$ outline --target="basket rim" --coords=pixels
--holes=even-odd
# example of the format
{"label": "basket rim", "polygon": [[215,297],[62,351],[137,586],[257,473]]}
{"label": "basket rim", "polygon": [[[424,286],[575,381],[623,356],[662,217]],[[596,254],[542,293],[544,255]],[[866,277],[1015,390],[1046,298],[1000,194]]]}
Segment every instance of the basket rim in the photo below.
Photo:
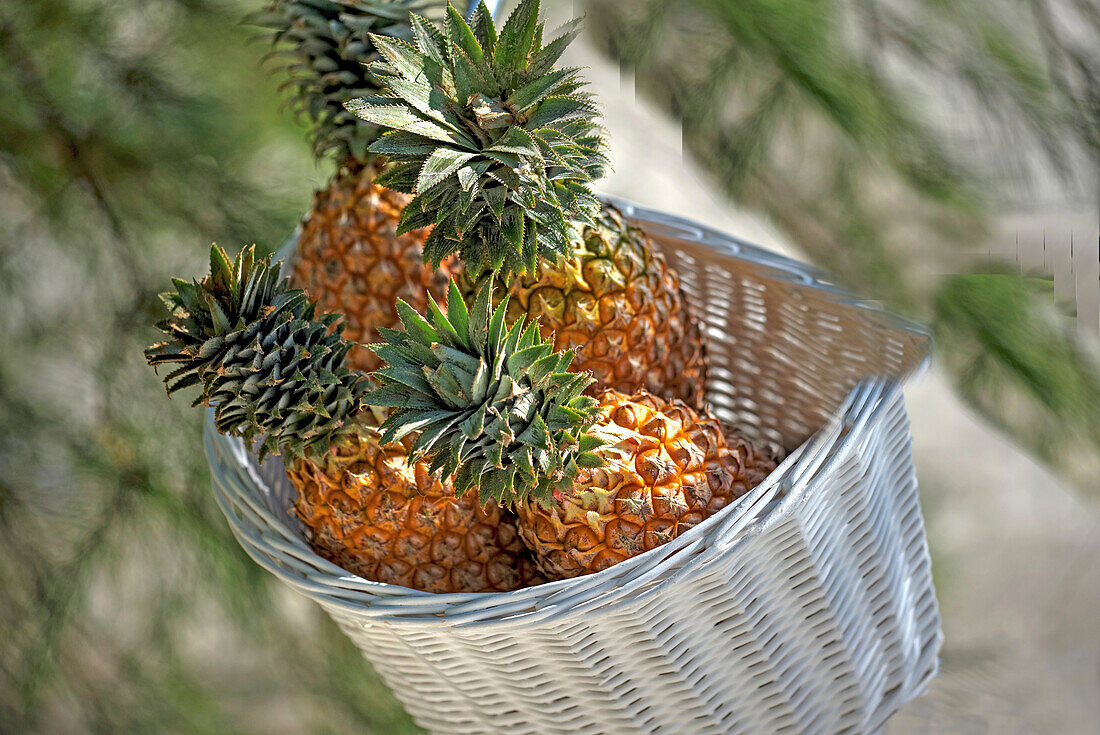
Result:
{"label": "basket rim", "polygon": [[[663,229],[662,233],[708,246],[731,257],[761,265],[768,269],[772,277],[828,294],[833,301],[858,309],[871,319],[905,332],[925,342],[926,360],[913,374],[922,369],[932,348],[932,335],[930,329],[921,323],[890,311],[879,301],[859,297],[831,279],[825,271],[806,263],[747,241],[737,236],[696,222],[687,218],[644,206],[616,196],[598,193],[599,199],[620,209],[628,219],[644,221],[647,233],[652,235],[654,224]],[[297,231],[291,238],[296,241]]]}

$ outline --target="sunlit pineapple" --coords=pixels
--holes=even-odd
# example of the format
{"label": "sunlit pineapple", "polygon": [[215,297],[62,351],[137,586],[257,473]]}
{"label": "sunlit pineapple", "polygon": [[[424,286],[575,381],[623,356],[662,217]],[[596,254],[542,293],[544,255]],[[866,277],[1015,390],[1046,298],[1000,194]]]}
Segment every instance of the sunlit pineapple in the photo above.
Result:
{"label": "sunlit pineapple", "polygon": [[[565,256],[541,262],[536,272],[505,279],[497,276],[497,290],[508,299],[508,322],[524,317],[537,321],[544,337],[554,340],[555,348],[575,350],[574,369],[590,372],[596,379],[592,390],[613,389],[630,393],[640,390],[683,400],[696,407],[704,405],[705,373],[704,350],[700,327],[680,289],[678,275],[666,263],[662,254],[641,229],[629,223],[615,206],[604,205],[593,224],[582,228]],[[477,286],[465,273],[460,280],[468,298]]]}
{"label": "sunlit pineapple", "polygon": [[446,314],[430,302],[427,315],[406,317],[406,330],[386,333],[386,344],[374,348],[390,367],[374,374],[380,385],[367,399],[393,409],[383,426],[386,438],[402,438],[416,431],[409,456],[429,460],[429,469],[452,479],[458,495],[515,508],[519,518],[519,533],[549,579],[560,579],[596,572],[665,544],[748,493],[777,466],[773,458],[735,435],[727,433],[716,419],[677,400],[667,402],[643,392],[629,396],[608,390],[598,400],[583,394],[593,381],[589,375],[570,371],[571,352],[554,352],[552,342],[542,340],[536,327],[520,321],[506,328],[503,302],[491,311],[491,283],[479,290],[469,313],[456,292],[452,292]]}
{"label": "sunlit pineapple", "polygon": [[538,560],[540,568],[553,579],[595,572],[665,544],[740,498],[763,481],[776,466],[774,459],[735,434],[726,432],[718,420],[677,400],[666,402],[645,392],[630,396],[610,390],[599,398],[600,416],[589,433],[605,443],[594,451],[601,461],[600,466],[580,468],[570,489],[554,493],[551,499],[542,503],[528,499],[516,503],[521,535]]}

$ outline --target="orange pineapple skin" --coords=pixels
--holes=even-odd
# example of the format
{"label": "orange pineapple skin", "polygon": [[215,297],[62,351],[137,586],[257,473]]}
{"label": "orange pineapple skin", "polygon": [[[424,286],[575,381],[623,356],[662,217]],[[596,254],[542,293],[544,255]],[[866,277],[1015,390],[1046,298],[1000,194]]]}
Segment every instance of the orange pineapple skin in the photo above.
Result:
{"label": "orange pineapple skin", "polygon": [[551,579],[569,578],[596,572],[668,542],[749,492],[776,467],[776,461],[741,438],[725,432],[719,421],[679,400],[666,401],[644,392],[632,396],[609,390],[600,396],[601,418],[592,432],[608,443],[598,450],[606,462],[599,468],[581,468],[569,494],[557,493],[548,508],[530,500],[516,504],[520,535],[534,553],[540,570]]}
{"label": "orange pineapple skin", "polygon": [[[630,394],[640,390],[683,400],[697,408],[705,405],[706,366],[701,331],[680,288],[678,276],[642,230],[629,224],[617,208],[607,204],[598,218],[598,226],[585,227],[581,241],[558,263],[542,261],[536,275],[526,274],[509,283],[497,283],[497,288],[508,297],[507,319],[510,324],[521,317],[538,321],[543,339],[553,339],[555,350],[575,349],[572,371],[589,371],[597,380],[589,392],[594,395],[607,388]],[[466,276],[459,282],[467,299],[473,294],[476,285]]]}
{"label": "orange pineapple skin", "polygon": [[335,444],[318,464],[300,458],[287,467],[288,476],[298,493],[293,511],[305,526],[310,545],[320,556],[365,579],[437,593],[506,592],[545,581],[519,537],[514,516],[493,504],[480,507],[474,497],[455,499],[451,485],[431,476],[423,461],[410,465],[403,445],[379,446],[377,429],[366,425]]}
{"label": "orange pineapple skin", "polygon": [[423,262],[422,249],[428,230],[424,229],[396,236],[396,227],[402,210],[411,197],[373,184],[378,168],[374,163],[366,166],[348,159],[327,188],[315,193],[312,209],[302,226],[292,277],[295,286],[304,289],[322,310],[344,314],[345,321],[344,337],[359,344],[350,351],[346,365],[366,373],[382,366],[378,358],[363,345],[380,341],[379,327],[400,328],[395,305],[399,297],[418,311],[426,310],[428,292],[441,304],[445,301],[449,276],[457,267],[453,260],[436,270]]}

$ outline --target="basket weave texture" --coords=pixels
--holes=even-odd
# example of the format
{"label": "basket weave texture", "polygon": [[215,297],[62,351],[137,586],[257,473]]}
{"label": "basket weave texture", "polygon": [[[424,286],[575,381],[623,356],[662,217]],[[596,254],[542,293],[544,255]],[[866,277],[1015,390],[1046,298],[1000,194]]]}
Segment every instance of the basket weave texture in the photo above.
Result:
{"label": "basket weave texture", "polygon": [[363,652],[421,726],[438,734],[874,732],[935,675],[942,637],[913,465],[901,382],[926,363],[930,340],[921,330],[835,288],[805,266],[678,218],[616,202],[662,249],[707,328],[710,369],[707,394],[718,416],[757,441],[780,445],[791,453],[763,484],[731,506],[658,549],[592,575],[502,594],[434,595],[357,578],[311,552],[290,512],[293,491],[277,458],[260,466],[239,440],[224,438],[207,421],[206,444],[217,499],[242,546],[257,562],[324,608]]}

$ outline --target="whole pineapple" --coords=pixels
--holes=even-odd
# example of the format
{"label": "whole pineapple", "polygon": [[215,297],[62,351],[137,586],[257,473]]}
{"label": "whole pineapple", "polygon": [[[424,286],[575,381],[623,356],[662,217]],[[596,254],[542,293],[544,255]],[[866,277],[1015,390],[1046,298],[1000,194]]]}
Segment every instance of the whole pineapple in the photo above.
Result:
{"label": "whole pineapple", "polygon": [[641,230],[629,225],[614,207],[602,208],[586,188],[602,174],[606,161],[596,120],[597,111],[574,70],[553,67],[580,27],[574,20],[560,37],[544,45],[537,1],[520,3],[498,36],[486,11],[480,7],[469,27],[452,8],[444,35],[414,28],[414,46],[378,37],[373,40],[386,61],[371,67],[386,86],[386,95],[346,103],[359,117],[390,129],[371,148],[399,163],[384,183],[414,197],[405,210],[399,231],[435,224],[424,251],[435,263],[458,250],[467,266],[459,285],[468,300],[484,280],[496,277],[498,293],[509,301],[508,317],[511,322],[523,315],[534,319],[559,348],[577,347],[576,368],[594,373],[597,388],[644,389],[702,405],[705,376],[702,340],[675,275]]}
{"label": "whole pineapple", "polygon": [[[345,314],[347,338],[359,344],[378,339],[377,327],[393,327],[399,322],[393,307],[399,297],[422,308],[425,293],[445,294],[448,265],[436,270],[423,263],[422,248],[427,232],[419,229],[398,235],[395,228],[408,197],[373,182],[386,163],[366,148],[380,133],[378,128],[349,114],[342,104],[351,98],[380,91],[364,65],[379,58],[369,34],[408,37],[411,10],[435,10],[443,4],[437,0],[273,0],[264,12],[250,16],[253,23],[268,28],[274,47],[271,57],[285,64],[294,111],[310,120],[313,150],[318,159],[334,157],[338,170],[326,188],[315,193],[311,210],[302,223],[293,273],[294,284],[306,290],[322,309]],[[357,344],[349,354],[349,366],[368,371],[378,366],[372,353]]]}
{"label": "whole pineapple", "polygon": [[749,492],[776,467],[775,461],[738,436],[726,433],[719,422],[707,414],[700,414],[681,401],[665,401],[644,392],[630,396],[610,390],[599,398],[600,417],[590,433],[605,443],[594,451],[603,465],[579,470],[570,490],[554,494],[552,502],[544,504],[525,499],[516,504],[521,536],[535,553],[541,569],[552,578],[566,578],[598,571],[668,542]]}
{"label": "whole pineapple", "polygon": [[399,439],[417,431],[409,456],[429,460],[429,470],[453,478],[453,489],[461,495],[514,506],[519,516],[519,532],[548,578],[557,579],[595,572],[664,544],[733,502],[761,482],[776,464],[741,438],[726,435],[717,420],[678,401],[667,402],[643,392],[631,396],[608,390],[599,400],[583,395],[593,378],[569,371],[571,352],[558,352],[522,319],[506,328],[504,302],[490,313],[491,281],[479,291],[469,314],[456,293],[451,294],[446,315],[430,301],[428,318],[405,318],[406,331],[385,331],[386,343],[373,348],[390,366],[374,374],[380,386],[366,398],[373,403],[394,409],[383,424],[384,440]]}
{"label": "whole pineapple", "polygon": [[[526,273],[510,281],[497,277],[497,286],[507,297],[509,323],[523,316],[539,324],[544,337],[553,340],[557,350],[573,349],[576,369],[590,372],[595,377],[594,390],[613,389],[630,393],[642,389],[660,395],[675,397],[700,408],[705,402],[705,361],[700,329],[680,289],[678,276],[666,263],[664,257],[641,229],[630,224],[613,204],[602,207],[594,225],[585,226],[567,254],[556,261],[540,263],[536,274]],[[471,294],[478,287],[465,273],[459,276],[465,294]]]}
{"label": "whole pineapple", "polygon": [[232,263],[216,245],[211,251],[211,272],[205,279],[191,283],[175,279],[176,290],[161,295],[171,314],[159,326],[168,339],[146,350],[150,365],[175,365],[165,380],[169,394],[190,386],[199,386],[198,403],[214,407],[217,430],[259,445],[260,454],[281,453],[298,496],[294,509],[308,531],[310,544],[320,555],[365,578],[435,592],[476,592],[505,591],[539,581],[511,519],[498,506],[456,496],[449,482],[433,478],[424,464],[409,459],[410,436],[401,443],[381,442],[377,413],[363,402],[369,384],[364,375],[343,366],[351,344],[340,336],[335,314],[317,316],[305,293],[278,277],[279,269],[247,248]]}

